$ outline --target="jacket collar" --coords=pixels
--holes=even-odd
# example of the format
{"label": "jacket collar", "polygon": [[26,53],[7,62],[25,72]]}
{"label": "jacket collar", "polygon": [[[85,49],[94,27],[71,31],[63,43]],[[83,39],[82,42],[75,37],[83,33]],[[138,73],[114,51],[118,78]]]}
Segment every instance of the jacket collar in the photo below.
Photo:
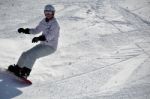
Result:
{"label": "jacket collar", "polygon": [[45,17],[45,22],[47,22],[47,23],[56,19],[54,17],[50,19],[46,18]]}

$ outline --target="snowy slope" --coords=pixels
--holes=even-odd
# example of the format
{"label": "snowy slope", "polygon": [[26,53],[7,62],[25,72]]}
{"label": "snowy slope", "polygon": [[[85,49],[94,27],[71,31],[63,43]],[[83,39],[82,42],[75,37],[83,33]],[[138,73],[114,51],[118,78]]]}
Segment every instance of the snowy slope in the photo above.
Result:
{"label": "snowy slope", "polygon": [[[0,0],[0,50],[0,99],[149,99],[150,97],[150,0]],[[35,35],[26,35],[17,33],[17,29],[21,27],[35,27],[38,22],[44,17],[43,12],[44,5],[51,3],[57,8],[56,17],[60,23],[61,31],[58,50],[55,54],[40,59],[36,62],[29,78],[34,84],[30,86],[27,86],[17,83],[2,70],[11,64],[15,64],[22,52],[27,50],[35,45],[30,42]]]}

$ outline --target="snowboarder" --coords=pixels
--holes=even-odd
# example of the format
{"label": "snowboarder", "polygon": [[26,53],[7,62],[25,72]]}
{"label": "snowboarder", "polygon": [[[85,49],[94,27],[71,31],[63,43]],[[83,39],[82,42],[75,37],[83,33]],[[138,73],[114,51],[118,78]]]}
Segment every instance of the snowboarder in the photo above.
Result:
{"label": "snowboarder", "polygon": [[29,76],[33,66],[36,60],[37,59],[51,54],[55,52],[57,48],[59,33],[60,28],[58,23],[55,17],[54,18],[55,13],[55,9],[52,5],[48,4],[50,5],[46,5],[44,9],[45,18],[40,21],[40,23],[34,28],[19,28],[18,31],[19,33],[30,34],[36,34],[42,32],[42,35],[38,36],[40,37],[35,37],[32,39],[32,43],[38,43],[36,42],[40,41],[40,44],[38,44],[32,48],[27,51],[23,52],[18,61],[16,65],[10,65],[8,68],[8,70],[12,72],[17,76],[27,78]]}

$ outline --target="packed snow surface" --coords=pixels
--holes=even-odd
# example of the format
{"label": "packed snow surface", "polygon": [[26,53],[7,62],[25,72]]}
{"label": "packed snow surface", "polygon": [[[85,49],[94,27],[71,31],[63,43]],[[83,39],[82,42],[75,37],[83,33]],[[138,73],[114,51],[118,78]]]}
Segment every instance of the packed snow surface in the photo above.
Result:
{"label": "packed snow surface", "polygon": [[[0,0],[0,66],[0,99],[150,99],[150,0]],[[17,29],[21,27],[28,28],[32,28],[36,26],[44,16],[43,11],[45,4],[53,4],[56,9],[56,17],[61,27],[58,50],[54,54],[37,60],[33,68],[29,79],[34,83],[30,86],[26,86],[16,81],[4,71],[10,64],[15,64],[22,53],[36,45],[30,42],[35,35],[26,35],[17,33]],[[35,36],[41,35],[39,34]]]}

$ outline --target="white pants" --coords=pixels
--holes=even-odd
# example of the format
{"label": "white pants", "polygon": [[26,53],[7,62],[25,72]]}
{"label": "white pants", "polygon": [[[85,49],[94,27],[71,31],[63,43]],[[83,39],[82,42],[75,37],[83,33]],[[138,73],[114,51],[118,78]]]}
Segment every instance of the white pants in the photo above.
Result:
{"label": "white pants", "polygon": [[51,54],[55,52],[55,51],[56,50],[51,47],[47,45],[39,44],[29,50],[25,52],[23,52],[19,59],[17,63],[18,66],[23,67],[28,67],[26,68],[32,69],[33,66],[36,60],[37,59]]}

